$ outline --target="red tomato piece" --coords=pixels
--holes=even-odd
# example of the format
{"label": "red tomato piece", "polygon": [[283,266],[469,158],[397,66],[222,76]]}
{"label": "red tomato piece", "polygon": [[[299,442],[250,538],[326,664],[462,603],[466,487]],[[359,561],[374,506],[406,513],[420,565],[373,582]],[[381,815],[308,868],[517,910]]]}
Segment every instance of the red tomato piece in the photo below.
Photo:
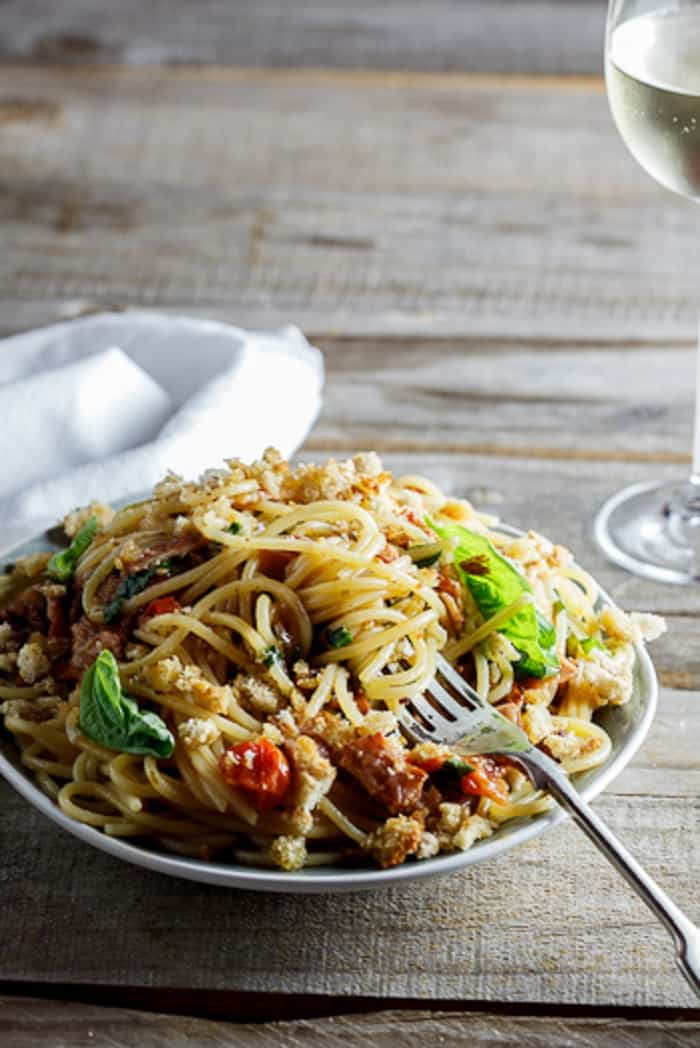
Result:
{"label": "red tomato piece", "polygon": [[283,800],[289,790],[291,775],[289,762],[282,750],[267,739],[263,737],[256,741],[246,741],[227,748],[220,758],[219,766],[222,777],[227,784],[244,792],[257,810],[262,812],[278,806]]}
{"label": "red tomato piece", "polygon": [[173,613],[179,610],[181,606],[177,599],[171,596],[165,596],[160,598],[156,598],[147,605],[142,615],[142,619],[146,619],[160,615]]}
{"label": "red tomato piece", "polygon": [[484,796],[498,803],[507,803],[509,795],[508,788],[504,776],[503,770],[492,758],[476,755],[470,755],[467,759],[474,769],[461,779],[461,789],[464,794]]}

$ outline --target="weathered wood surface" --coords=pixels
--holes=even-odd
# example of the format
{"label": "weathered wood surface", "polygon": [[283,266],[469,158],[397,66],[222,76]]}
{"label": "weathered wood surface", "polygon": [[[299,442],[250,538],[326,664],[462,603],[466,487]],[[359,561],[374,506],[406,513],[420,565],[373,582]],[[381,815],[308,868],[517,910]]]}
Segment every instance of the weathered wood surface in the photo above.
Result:
{"label": "weathered wood surface", "polygon": [[87,0],[33,0],[28,10],[27,0],[4,0],[0,25],[0,57],[49,63],[210,64],[248,66],[327,66],[389,69],[475,70],[558,73],[598,73],[601,68],[606,0],[429,0],[390,0],[381,4],[366,0],[214,0],[154,0],[147,4],[132,0],[101,6]]}
{"label": "weathered wood surface", "polygon": [[666,1022],[613,1018],[555,1018],[494,1014],[474,1012],[393,1011],[264,1024],[235,1024],[123,1009],[0,996],[0,1039],[14,1048],[36,1048],[37,1043],[70,1048],[164,1048],[183,1045],[194,1048],[297,1048],[318,1044],[330,1048],[356,1048],[370,1044],[375,1048],[413,1048],[416,1044],[450,1046],[467,1044],[472,1048],[610,1048],[696,1048],[700,1037],[700,1022]]}
{"label": "weathered wood surface", "polygon": [[628,156],[612,124],[600,82],[306,71],[204,70],[65,70],[0,66],[0,212],[4,249],[0,257],[0,327],[29,325],[98,304],[137,303],[231,318],[242,324],[269,326],[294,320],[312,334],[490,338],[503,341],[554,340],[562,352],[584,339],[603,352],[633,342],[688,347],[695,334],[700,262],[698,217],[690,205],[657,186]]}
{"label": "weathered wood surface", "polygon": [[[375,445],[394,469],[420,471],[516,524],[536,528],[569,545],[623,605],[666,613],[672,630],[654,649],[665,692],[649,741],[597,806],[691,915],[698,918],[700,661],[696,624],[700,594],[638,581],[606,563],[593,546],[590,526],[596,506],[622,483],[680,475],[688,459],[699,260],[697,215],[639,171],[616,136],[599,80],[461,75],[468,70],[597,72],[604,3],[365,3],[201,2],[195,19],[183,3],[63,4],[2,4],[0,56],[0,331],[9,332],[104,305],[139,305],[222,317],[250,327],[297,322],[326,350],[328,383],[324,412],[303,453],[316,457]],[[695,1003],[676,972],[666,934],[572,825],[492,863],[445,880],[372,895],[331,898],[266,897],[176,882],[124,866],[64,836],[3,785],[0,789],[0,978],[49,987],[63,983],[211,992],[321,994],[358,997],[690,1008]],[[513,1043],[695,1044],[693,1028],[544,1026],[510,1018]],[[466,1020],[392,1016],[366,1019],[355,1038],[464,1041]],[[467,1022],[470,1044],[491,1043],[504,1032],[483,1018]],[[85,1014],[68,1006],[69,1039],[86,1034]],[[271,1028],[275,1043],[294,1043],[313,1030]],[[350,1027],[325,1024],[319,1036],[351,1042]],[[218,68],[209,64],[303,66],[298,70]],[[378,68],[455,71],[453,75],[375,72]],[[365,66],[374,72],[321,71],[314,66]]]}
{"label": "weathered wood surface", "polygon": [[[695,1000],[674,968],[669,937],[576,827],[568,825],[499,859],[442,879],[369,894],[332,897],[267,896],[184,883],[132,868],[75,842],[3,786],[0,790],[0,834],[4,845],[0,876],[0,940],[3,944],[0,978],[33,984],[57,982],[255,992],[624,1006],[691,1007]],[[595,805],[691,916],[699,917],[696,885],[700,835],[699,769],[695,745],[700,729],[699,694],[665,691],[651,736],[631,766]]]}

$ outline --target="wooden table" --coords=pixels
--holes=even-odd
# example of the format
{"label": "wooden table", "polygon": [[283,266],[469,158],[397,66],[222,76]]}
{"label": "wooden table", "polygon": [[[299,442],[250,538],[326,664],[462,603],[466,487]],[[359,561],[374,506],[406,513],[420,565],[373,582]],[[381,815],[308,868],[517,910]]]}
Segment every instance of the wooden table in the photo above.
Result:
{"label": "wooden table", "polygon": [[[325,410],[302,453],[318,457],[377,447],[391,467],[421,471],[513,523],[538,528],[569,545],[621,603],[667,615],[670,634],[653,648],[663,689],[658,717],[644,747],[596,806],[687,911],[699,919],[700,825],[700,654],[696,625],[700,592],[645,583],[607,564],[591,540],[591,519],[602,498],[626,482],[683,476],[690,446],[700,227],[691,208],[658,188],[629,158],[611,126],[599,73],[604,3],[408,2],[220,2],[97,5],[9,0],[0,30],[0,329],[7,333],[108,305],[139,305],[267,327],[296,321],[327,354]],[[576,829],[569,825],[496,861],[435,882],[375,894],[320,898],[265,896],[181,883],[124,866],[68,838],[2,785],[0,811],[0,1044],[275,1044],[446,1043],[542,1045],[698,1045],[698,1005],[675,971],[666,934]]]}

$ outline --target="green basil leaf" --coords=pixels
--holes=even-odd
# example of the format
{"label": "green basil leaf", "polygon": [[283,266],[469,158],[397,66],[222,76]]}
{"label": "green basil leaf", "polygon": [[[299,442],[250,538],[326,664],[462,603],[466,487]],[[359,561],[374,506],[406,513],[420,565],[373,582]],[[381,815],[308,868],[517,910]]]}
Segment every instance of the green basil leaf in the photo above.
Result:
{"label": "green basil leaf", "polygon": [[156,565],[134,573],[122,579],[111,601],[106,604],[103,610],[104,622],[110,623],[120,616],[123,604],[129,599],[145,590],[156,573]]}
{"label": "green basil leaf", "polygon": [[165,723],[157,714],[140,710],[135,700],[122,692],[117,663],[112,653],[105,648],[85,673],[81,684],[79,725],[82,732],[94,741],[110,749],[138,755],[150,755],[158,757],[169,757],[173,753],[175,740]]}
{"label": "green basil leaf", "polygon": [[225,530],[229,533],[233,535],[240,533],[241,529],[241,525],[238,521],[233,521]]}
{"label": "green basil leaf", "polygon": [[73,576],[78,560],[90,545],[97,531],[98,523],[96,516],[92,516],[76,534],[67,548],[53,555],[47,563],[47,573],[54,580],[60,582],[66,582]]}
{"label": "green basil leaf", "polygon": [[[456,539],[454,561],[462,581],[468,589],[485,620],[489,619],[516,601],[524,593],[531,593],[531,588],[526,579],[514,565],[499,553],[487,538],[457,524],[440,526],[429,520],[430,525],[441,538]],[[556,632],[553,625],[530,603],[516,613],[498,631],[508,638],[520,654],[520,659],[513,665],[516,679],[529,677],[542,678],[556,673],[560,665],[556,649]]]}

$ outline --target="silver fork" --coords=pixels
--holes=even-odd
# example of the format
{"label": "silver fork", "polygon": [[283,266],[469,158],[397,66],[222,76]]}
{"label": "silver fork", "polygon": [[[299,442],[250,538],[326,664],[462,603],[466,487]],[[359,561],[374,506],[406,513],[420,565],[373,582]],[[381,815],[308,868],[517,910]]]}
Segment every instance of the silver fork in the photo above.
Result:
{"label": "silver fork", "polygon": [[576,821],[597,847],[624,877],[655,915],[663,922],[674,938],[678,966],[696,993],[700,996],[700,931],[681,911],[636,860],[580,795],[559,765],[531,743],[523,731],[482,699],[478,694],[443,657],[439,655],[436,675],[428,693],[408,700],[402,707],[399,719],[403,731],[411,741],[443,744],[463,754],[484,754],[507,755],[520,765],[536,789],[547,790]]}

